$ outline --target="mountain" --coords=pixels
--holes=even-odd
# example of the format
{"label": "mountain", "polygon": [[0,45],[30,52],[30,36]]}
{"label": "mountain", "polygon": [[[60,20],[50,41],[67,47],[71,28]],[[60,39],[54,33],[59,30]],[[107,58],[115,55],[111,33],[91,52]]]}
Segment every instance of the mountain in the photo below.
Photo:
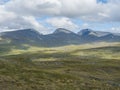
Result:
{"label": "mountain", "polygon": [[35,30],[31,29],[26,29],[14,31],[6,32],[1,33],[1,38],[8,41],[13,44],[15,45],[18,44],[16,45],[20,44],[18,45],[27,44],[41,46],[47,47],[60,46],[71,44],[79,44],[80,42],[80,36],[74,33],[73,32],[63,28],[59,28],[55,30],[56,31],[51,34],[45,35],[43,35]]}
{"label": "mountain", "polygon": [[45,35],[44,40],[47,41],[45,42],[51,46],[59,46],[63,45],[76,44],[80,44],[80,39],[81,41],[80,36],[73,32],[63,28],[59,28],[57,29],[51,34]]}
{"label": "mountain", "polygon": [[18,44],[22,44],[20,43],[27,44],[39,44],[40,41],[42,41],[42,37],[43,35],[35,30],[33,29],[24,29],[22,30],[13,31],[5,32],[1,33],[1,38],[5,40],[9,40],[11,43]]}
{"label": "mountain", "polygon": [[99,42],[103,41],[108,42],[120,42],[120,34],[113,33],[100,31],[94,31],[90,29],[84,29],[80,31],[79,30],[78,35],[80,35],[80,36],[83,41],[81,41],[85,43],[94,42]]}
{"label": "mountain", "polygon": [[93,36],[100,37],[105,36],[109,34],[110,34],[110,32],[106,32],[98,31],[94,31],[90,29],[84,29],[79,32],[78,33],[79,35],[84,36]]}
{"label": "mountain", "polygon": [[63,28],[59,28],[57,29],[52,33],[57,34],[61,34],[59,33],[64,34],[73,34],[73,32]]}
{"label": "mountain", "polygon": [[102,41],[113,42],[120,42],[120,35],[112,33],[107,35],[106,35],[102,37],[100,37],[101,42]]}
{"label": "mountain", "polygon": [[88,43],[97,41],[99,39],[98,35],[100,35],[94,31],[90,29],[84,29],[79,32],[78,33],[79,37],[80,36],[82,40],[81,42],[84,43]]}
{"label": "mountain", "polygon": [[53,33],[45,35],[42,34],[33,29],[26,29],[14,31],[4,32],[0,33],[0,44],[6,44],[17,45],[15,46],[20,45],[27,44],[47,47],[61,46],[65,45],[76,44],[80,44],[96,42],[120,42],[120,34],[113,33],[107,32],[98,31],[94,31],[90,29],[85,29],[81,30],[77,33],[75,33],[69,30],[63,28],[59,28],[57,29],[56,29]]}

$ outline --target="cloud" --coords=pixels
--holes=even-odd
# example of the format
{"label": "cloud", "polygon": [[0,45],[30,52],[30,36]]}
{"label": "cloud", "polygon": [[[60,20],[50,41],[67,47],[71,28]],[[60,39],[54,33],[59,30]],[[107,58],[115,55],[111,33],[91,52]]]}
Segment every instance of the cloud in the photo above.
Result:
{"label": "cloud", "polygon": [[13,18],[5,19],[1,22],[0,23],[0,29],[4,31],[4,30],[8,30],[21,29],[32,28],[38,30],[39,32],[43,32],[43,33],[48,29],[35,20],[35,18],[31,16],[27,17],[23,16],[22,17],[16,16]]}
{"label": "cloud", "polygon": [[58,28],[65,28],[71,30],[75,30],[79,28],[79,27],[68,18],[64,17],[59,17],[61,18],[51,18],[46,20],[46,22],[52,25],[53,27]]}
{"label": "cloud", "polygon": [[46,33],[47,28],[45,27],[36,20],[34,16],[22,16],[16,13],[8,11],[5,10],[5,6],[3,5],[1,5],[0,8],[0,32],[5,31],[15,30],[18,29],[33,28],[39,31],[44,33],[45,31]]}
{"label": "cloud", "polygon": [[18,13],[18,14],[23,15],[28,15],[39,16],[37,17],[44,15],[58,15],[60,12],[59,8],[61,7],[61,2],[60,4],[59,0],[11,0],[10,2],[5,5],[6,6],[6,10],[7,10]]}
{"label": "cloud", "polygon": [[84,23],[83,26],[84,27],[86,28],[90,26],[89,25],[88,23]]}
{"label": "cloud", "polygon": [[112,27],[110,30],[110,32],[120,33],[120,27]]}
{"label": "cloud", "polygon": [[0,0],[1,5],[0,6],[0,30],[8,29],[12,29],[29,28],[34,28],[41,31],[42,32],[49,32],[48,29],[50,27],[42,25],[42,23],[38,23],[40,22],[35,18],[42,18],[43,16],[50,17],[56,17],[54,18],[49,18],[46,23],[49,23],[54,28],[60,27],[67,28],[71,30],[77,29],[78,27],[74,22],[73,24],[72,19],[82,20],[86,22],[88,21],[93,22],[120,22],[120,15],[119,10],[120,4],[120,0],[104,0],[104,1],[104,3],[99,1],[103,1],[103,0]]}
{"label": "cloud", "polygon": [[5,0],[0,0],[0,3],[1,5],[5,3],[7,1]]}
{"label": "cloud", "polygon": [[109,0],[105,3],[97,2],[99,0],[33,0],[35,1],[31,0],[11,0],[5,5],[6,9],[6,10],[11,11],[17,13],[21,15],[29,15],[37,17],[44,16],[60,16],[76,18],[82,19],[88,21],[120,21],[120,13],[117,12],[119,12],[120,0]]}
{"label": "cloud", "polygon": [[98,11],[99,11],[98,8],[99,4],[97,4],[96,0],[88,0],[90,1],[86,0],[61,0],[62,5],[61,12],[63,15],[70,17],[79,17],[86,16],[94,14]]}
{"label": "cloud", "polygon": [[95,1],[97,0],[88,0],[90,1],[86,0],[36,0],[32,1],[28,0],[12,0],[5,5],[7,10],[12,11],[18,13],[22,15],[34,15],[40,17],[38,16],[44,15],[59,16],[74,17],[80,17],[85,16],[92,15],[99,11],[99,4]]}

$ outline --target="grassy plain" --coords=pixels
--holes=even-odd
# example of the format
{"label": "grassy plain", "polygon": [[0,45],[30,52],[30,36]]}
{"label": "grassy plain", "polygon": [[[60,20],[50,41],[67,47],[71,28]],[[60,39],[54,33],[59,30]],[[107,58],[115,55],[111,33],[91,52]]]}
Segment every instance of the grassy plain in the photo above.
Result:
{"label": "grassy plain", "polygon": [[[24,46],[29,48],[18,49],[14,47],[0,46],[0,58],[0,90],[120,90],[120,44],[118,43],[91,43],[93,44],[77,45],[73,45],[60,47],[46,48],[40,47],[36,47],[25,45]],[[10,49],[7,51],[8,47]]]}

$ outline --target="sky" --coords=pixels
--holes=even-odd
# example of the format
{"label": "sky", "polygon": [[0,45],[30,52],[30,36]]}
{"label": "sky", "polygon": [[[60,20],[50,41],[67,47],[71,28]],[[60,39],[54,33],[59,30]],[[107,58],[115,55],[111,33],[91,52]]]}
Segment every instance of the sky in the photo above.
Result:
{"label": "sky", "polygon": [[112,32],[116,33],[120,33],[120,10],[119,12],[120,4],[120,0],[0,0],[0,32],[16,30],[30,28],[34,29],[44,34],[52,33],[55,29],[59,28],[63,28],[76,32],[80,31],[81,29],[85,29],[87,28],[92,29],[98,31]]}

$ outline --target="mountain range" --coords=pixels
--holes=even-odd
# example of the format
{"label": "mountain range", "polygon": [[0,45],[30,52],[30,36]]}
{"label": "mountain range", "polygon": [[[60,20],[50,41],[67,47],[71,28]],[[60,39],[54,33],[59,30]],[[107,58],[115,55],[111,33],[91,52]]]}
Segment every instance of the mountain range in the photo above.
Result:
{"label": "mountain range", "polygon": [[88,43],[97,42],[120,42],[120,34],[118,33],[119,34],[114,33],[98,31],[94,31],[90,29],[85,29],[81,30],[77,33],[75,33],[69,30],[63,28],[60,28],[56,29],[53,33],[45,35],[42,34],[33,29],[26,29],[13,31],[5,32],[0,33],[0,43],[1,45],[4,44],[18,45],[27,44],[38,46],[51,47],[58,46],[62,46],[66,45],[75,44],[75,45]]}

